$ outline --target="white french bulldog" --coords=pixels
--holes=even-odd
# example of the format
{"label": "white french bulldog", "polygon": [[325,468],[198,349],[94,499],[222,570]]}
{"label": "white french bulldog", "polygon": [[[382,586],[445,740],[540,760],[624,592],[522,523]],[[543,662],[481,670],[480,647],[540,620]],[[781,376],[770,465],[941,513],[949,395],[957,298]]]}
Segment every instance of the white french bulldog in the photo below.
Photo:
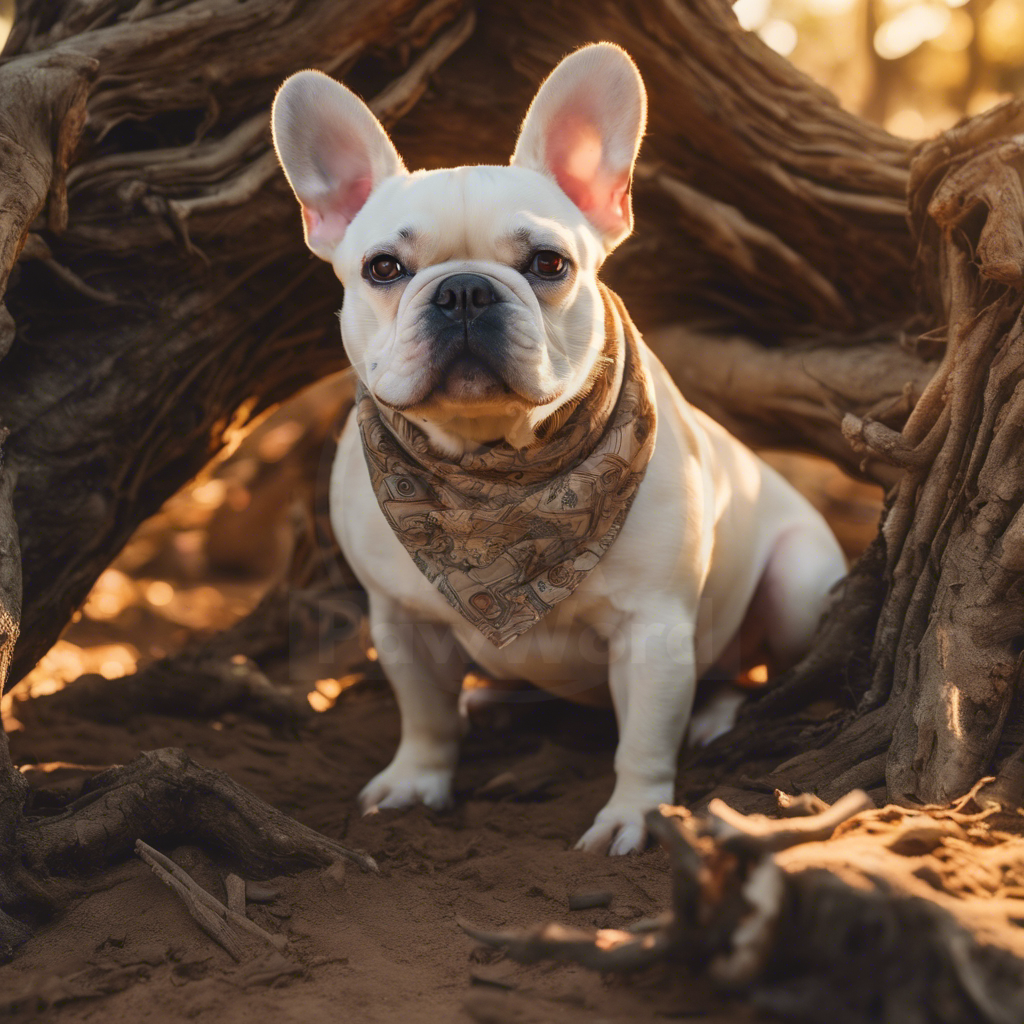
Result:
{"label": "white french bulldog", "polygon": [[[480,451],[544,452],[545,424],[562,421],[603,374],[607,331],[625,331],[626,316],[610,310],[597,276],[605,257],[632,232],[631,177],[646,120],[646,94],[638,72],[624,50],[598,43],[567,56],[542,85],[526,116],[510,166],[473,166],[409,173],[378,120],[352,92],[323,74],[304,70],[285,81],[273,106],[273,132],[277,153],[301,206],[308,247],[333,266],[345,289],[340,323],[346,352],[383,423],[421,437],[434,458],[458,463]],[[368,468],[356,415],[350,417],[338,447],[331,483],[331,521],[344,553],[369,596],[371,635],[400,707],[402,736],[395,758],[359,795],[364,812],[422,802],[437,809],[449,803],[461,729],[457,698],[468,666],[474,662],[496,679],[523,679],[552,692],[591,702],[609,691],[620,727],[614,792],[577,848],[622,855],[644,847],[644,812],[673,800],[678,752],[691,715],[697,681],[710,667],[766,650],[777,669],[794,663],[807,649],[833,586],[846,570],[842,553],[823,519],[791,486],[720,426],[688,405],[658,360],[640,342],[638,351],[657,413],[656,444],[619,534],[578,586],[537,623],[501,647],[491,643],[428,579],[385,515]]]}

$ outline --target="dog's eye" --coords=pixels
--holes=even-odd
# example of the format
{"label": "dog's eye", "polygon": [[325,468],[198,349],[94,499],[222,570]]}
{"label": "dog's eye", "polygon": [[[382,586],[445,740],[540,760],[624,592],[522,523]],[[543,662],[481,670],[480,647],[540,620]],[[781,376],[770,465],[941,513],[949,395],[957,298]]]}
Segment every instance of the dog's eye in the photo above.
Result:
{"label": "dog's eye", "polygon": [[367,263],[367,273],[371,280],[378,283],[387,283],[395,280],[404,275],[405,269],[397,258],[388,254],[383,254],[375,257]]}
{"label": "dog's eye", "polygon": [[568,266],[568,260],[555,251],[549,250],[542,250],[535,253],[530,266],[530,271],[539,277],[547,279],[554,279],[564,275]]}

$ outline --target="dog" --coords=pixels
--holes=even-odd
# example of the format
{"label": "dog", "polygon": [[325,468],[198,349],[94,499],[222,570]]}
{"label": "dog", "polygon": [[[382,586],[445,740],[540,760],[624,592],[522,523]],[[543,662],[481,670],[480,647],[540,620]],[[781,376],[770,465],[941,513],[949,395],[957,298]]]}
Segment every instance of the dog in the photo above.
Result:
{"label": "dog", "polygon": [[496,680],[525,680],[553,693],[593,702],[608,694],[619,722],[614,791],[576,848],[619,855],[641,850],[646,843],[645,812],[673,801],[677,762],[701,675],[765,648],[776,669],[791,665],[805,653],[846,562],[826,522],[799,493],[722,427],[688,404],[598,275],[605,258],[632,232],[631,177],[646,123],[646,93],[637,69],[622,48],[601,42],[567,56],[545,80],[528,110],[509,165],[408,172],[381,124],[355,94],[322,73],[304,70],[283,83],[273,106],[273,138],[284,172],[300,204],[307,245],[332,265],[345,290],[340,319],[344,346],[361,384],[357,407],[340,436],[330,484],[331,523],[345,556],[369,595],[370,634],[398,702],[402,732],[395,758],[359,794],[364,813],[422,803],[435,809],[449,805],[460,737],[459,692],[469,666],[477,665]]}

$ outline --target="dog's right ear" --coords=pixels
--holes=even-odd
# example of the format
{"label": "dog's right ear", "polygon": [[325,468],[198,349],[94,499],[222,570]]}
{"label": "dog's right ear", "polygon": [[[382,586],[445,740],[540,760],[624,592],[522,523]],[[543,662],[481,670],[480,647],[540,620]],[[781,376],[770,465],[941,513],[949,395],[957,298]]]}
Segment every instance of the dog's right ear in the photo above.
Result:
{"label": "dog's right ear", "polygon": [[287,178],[301,206],[307,246],[319,257],[330,262],[348,227],[374,188],[385,178],[407,171],[381,124],[365,104],[347,88],[321,72],[309,70],[297,73],[286,80],[275,97],[272,114],[272,131],[275,148]]}

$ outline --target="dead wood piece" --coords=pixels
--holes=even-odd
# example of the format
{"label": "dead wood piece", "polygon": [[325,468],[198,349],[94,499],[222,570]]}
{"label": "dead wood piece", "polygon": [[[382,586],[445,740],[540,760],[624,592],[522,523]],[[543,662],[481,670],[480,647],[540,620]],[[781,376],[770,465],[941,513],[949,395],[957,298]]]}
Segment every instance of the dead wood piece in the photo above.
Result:
{"label": "dead wood piece", "polygon": [[255,877],[268,877],[283,871],[329,865],[340,857],[350,860],[364,870],[378,871],[375,861],[311,830],[259,800],[220,771],[199,765],[181,751],[167,749],[144,753],[128,765],[112,768],[88,781],[82,796],[57,815],[24,823],[19,832],[24,865],[42,876],[61,873],[81,875],[98,870],[131,854],[139,837],[161,843],[181,837],[227,855]]}
{"label": "dead wood piece", "polygon": [[816,813],[795,819],[771,819],[763,815],[744,815],[732,809],[722,799],[713,799],[708,806],[708,814],[720,824],[716,827],[715,838],[723,847],[732,848],[737,842],[750,849],[776,852],[800,843],[826,840],[834,833],[838,826],[861,812],[874,807],[874,801],[862,790],[853,790],[832,805]]}
{"label": "dead wood piece", "polygon": [[270,903],[277,899],[280,894],[279,890],[248,880],[245,881],[245,897],[247,901],[258,903]]}
{"label": "dead wood piece", "polygon": [[776,799],[779,813],[784,817],[800,817],[818,814],[828,809],[829,805],[822,799],[811,793],[803,793],[794,796],[777,789],[774,794]]}
{"label": "dead wood piece", "polygon": [[[135,851],[149,866],[156,876],[181,897],[191,915],[203,929],[239,963],[247,956],[245,938],[256,939],[259,943],[280,951],[287,947],[287,937],[270,933],[244,916],[244,896],[242,913],[216,899],[172,861],[140,839],[136,841]],[[231,875],[239,884],[244,895],[244,882],[236,876]]]}
{"label": "dead wood piece", "polygon": [[611,891],[602,890],[594,891],[578,891],[569,894],[567,900],[569,910],[583,910],[609,906],[614,896]]}
{"label": "dead wood piece", "polygon": [[246,910],[246,882],[236,874],[230,872],[224,880],[228,907],[234,914],[245,916]]}
{"label": "dead wood piece", "polygon": [[200,648],[158,661],[129,676],[111,680],[97,674],[82,675],[70,686],[44,698],[35,711],[43,715],[55,709],[89,720],[104,722],[125,722],[137,715],[159,714],[201,719],[216,718],[225,713],[240,713],[265,722],[280,733],[294,736],[313,713],[303,696],[274,686],[252,660],[240,653],[227,657]]}
{"label": "dead wood piece", "polygon": [[937,454],[945,433],[937,429],[932,431],[927,438],[915,447],[909,447],[901,432],[893,430],[878,421],[860,418],[852,413],[846,413],[840,425],[844,437],[857,452],[868,452],[902,470],[919,469],[930,464]]}
{"label": "dead wood piece", "polygon": [[470,937],[483,944],[504,948],[510,957],[520,962],[531,963],[546,959],[554,959],[577,963],[595,970],[638,970],[655,964],[665,953],[669,947],[665,936],[653,933],[639,936],[618,929],[602,929],[595,933],[553,924],[542,926],[529,932],[511,931],[488,932],[461,920],[458,926]]}
{"label": "dead wood piece", "polygon": [[[883,1019],[917,1024],[1011,1024],[1024,1014],[1024,939],[1019,934],[1020,901],[1003,899],[997,880],[986,894],[956,888],[981,871],[995,879],[990,863],[1023,865],[1024,841],[987,831],[969,841],[948,817],[962,814],[952,806],[925,814],[891,806],[844,816],[842,828],[826,839],[811,829],[798,843],[775,855],[762,848],[734,848],[720,838],[722,819],[695,817],[680,807],[649,815],[648,824],[669,852],[673,876],[673,912],[644,928],[646,943],[619,931],[583,932],[551,924],[526,931],[489,932],[461,925],[476,940],[504,948],[511,958],[529,963],[539,958],[563,960],[600,970],[626,970],[660,961],[675,962],[692,971],[707,972],[719,986],[745,993],[755,1005],[786,1018],[822,1023],[871,1024]],[[927,820],[940,835],[935,857],[905,843]],[[743,833],[762,833],[764,821],[729,810],[726,815]],[[925,870],[946,863],[951,856],[959,858],[960,872]],[[864,805],[863,794],[852,794],[845,806]],[[786,829],[796,822],[775,822]]]}

